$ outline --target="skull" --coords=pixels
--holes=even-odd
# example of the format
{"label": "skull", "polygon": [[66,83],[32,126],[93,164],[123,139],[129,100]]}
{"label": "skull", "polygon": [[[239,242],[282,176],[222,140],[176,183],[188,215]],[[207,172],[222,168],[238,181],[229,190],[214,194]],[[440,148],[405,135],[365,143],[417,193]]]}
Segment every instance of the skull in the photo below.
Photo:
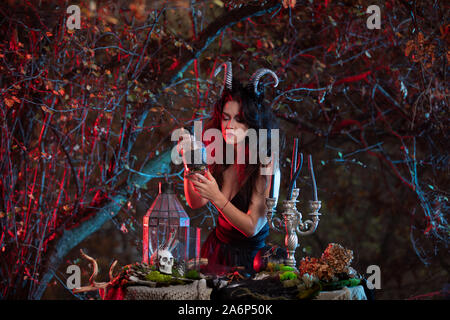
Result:
{"label": "skull", "polygon": [[174,258],[172,254],[169,250],[164,249],[160,250],[157,251],[157,258],[159,271],[164,273],[167,274],[172,274],[172,269],[174,262]]}

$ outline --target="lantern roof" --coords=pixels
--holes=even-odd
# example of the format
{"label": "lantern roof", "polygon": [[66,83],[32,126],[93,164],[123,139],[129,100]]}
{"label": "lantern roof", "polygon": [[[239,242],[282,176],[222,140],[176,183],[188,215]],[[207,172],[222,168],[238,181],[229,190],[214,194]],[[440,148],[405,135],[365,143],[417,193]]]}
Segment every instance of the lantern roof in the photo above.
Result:
{"label": "lantern roof", "polygon": [[157,196],[151,206],[146,213],[145,217],[146,216],[153,220],[157,219],[156,224],[167,223],[171,225],[179,225],[181,226],[186,224],[189,225],[189,217],[184,208],[178,199],[176,194],[173,189],[172,183],[167,181],[159,184],[159,192]]}

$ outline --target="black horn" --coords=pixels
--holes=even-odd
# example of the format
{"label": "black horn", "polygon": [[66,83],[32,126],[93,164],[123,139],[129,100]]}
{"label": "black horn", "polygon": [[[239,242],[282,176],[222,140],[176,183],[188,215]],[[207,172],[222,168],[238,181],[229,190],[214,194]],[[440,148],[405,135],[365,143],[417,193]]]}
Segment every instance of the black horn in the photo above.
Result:
{"label": "black horn", "polygon": [[265,74],[269,74],[274,78],[275,82],[274,87],[277,87],[279,82],[279,80],[277,76],[272,70],[264,68],[260,68],[262,69],[258,69],[250,78],[250,83],[253,84],[256,96],[260,96],[260,92],[258,92],[258,85],[259,81]]}
{"label": "black horn", "polygon": [[[232,88],[232,65],[230,61],[222,63],[218,68],[217,67],[214,73],[214,77],[215,77],[219,74],[223,67],[225,69],[224,72],[225,73],[224,76],[223,86],[224,88],[226,86],[231,92]],[[222,90],[223,92],[223,88],[222,87]]]}

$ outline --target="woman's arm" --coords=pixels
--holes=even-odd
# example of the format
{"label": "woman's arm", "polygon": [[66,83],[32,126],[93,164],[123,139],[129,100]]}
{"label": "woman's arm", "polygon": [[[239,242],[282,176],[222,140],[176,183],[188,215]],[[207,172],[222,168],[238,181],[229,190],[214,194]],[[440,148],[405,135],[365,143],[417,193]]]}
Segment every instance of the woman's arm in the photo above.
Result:
{"label": "woman's arm", "polygon": [[[247,237],[251,237],[258,233],[265,224],[266,222],[266,212],[267,210],[265,202],[268,196],[269,198],[271,175],[260,175],[256,182],[255,186],[252,193],[251,200],[248,211],[246,213],[241,211],[232,204],[223,194],[220,190],[216,189],[216,182],[209,172],[207,172],[207,177],[199,176],[200,182],[194,182],[195,187],[203,197],[211,200],[227,221]],[[279,168],[275,172],[275,182],[279,181],[280,175]],[[277,197],[279,190],[279,183],[275,183],[275,194]]]}
{"label": "woman's arm", "polygon": [[[223,208],[221,211],[226,220],[247,237],[251,237],[257,234],[266,223],[267,221],[266,215],[267,209],[266,204],[266,200],[269,196],[270,188],[271,175],[263,176],[260,175],[256,182],[255,186],[252,193],[251,199],[247,213],[245,213],[236,208],[233,204],[229,203],[225,197],[218,198],[217,203],[215,203],[219,210]],[[275,172],[275,180],[277,180],[277,176],[281,176],[279,170]],[[275,188],[275,194],[277,197],[279,191]],[[276,182],[274,186],[277,186]]]}
{"label": "woman's arm", "polygon": [[185,170],[184,179],[184,191],[186,200],[188,204],[192,209],[196,209],[201,207],[205,205],[209,201],[202,197],[195,189],[190,179],[198,179],[193,177],[188,178],[186,173],[188,169],[186,163],[186,159],[185,154],[191,152],[193,138],[187,130],[181,127],[182,132],[180,135],[179,140],[177,146],[177,151],[182,157]]}

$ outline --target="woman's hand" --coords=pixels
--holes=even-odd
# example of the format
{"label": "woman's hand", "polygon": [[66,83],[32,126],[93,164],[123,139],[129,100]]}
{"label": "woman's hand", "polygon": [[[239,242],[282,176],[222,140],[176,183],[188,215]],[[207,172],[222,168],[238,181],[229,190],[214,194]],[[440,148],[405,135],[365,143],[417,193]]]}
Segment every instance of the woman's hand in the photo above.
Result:
{"label": "woman's hand", "polygon": [[214,203],[215,203],[224,197],[215,179],[211,174],[209,170],[207,170],[205,176],[197,173],[193,175],[189,178],[192,182],[195,187],[196,191],[204,198]]}
{"label": "woman's hand", "polygon": [[180,136],[180,137],[177,144],[177,152],[181,155],[183,163],[185,167],[186,170],[187,168],[186,166],[187,162],[187,157],[191,151],[192,147],[193,137],[186,129],[182,128],[183,132]]}
{"label": "woman's hand", "polygon": [[182,134],[181,134],[177,144],[177,152],[182,155],[190,151],[193,138],[190,134],[186,129],[182,128]]}

